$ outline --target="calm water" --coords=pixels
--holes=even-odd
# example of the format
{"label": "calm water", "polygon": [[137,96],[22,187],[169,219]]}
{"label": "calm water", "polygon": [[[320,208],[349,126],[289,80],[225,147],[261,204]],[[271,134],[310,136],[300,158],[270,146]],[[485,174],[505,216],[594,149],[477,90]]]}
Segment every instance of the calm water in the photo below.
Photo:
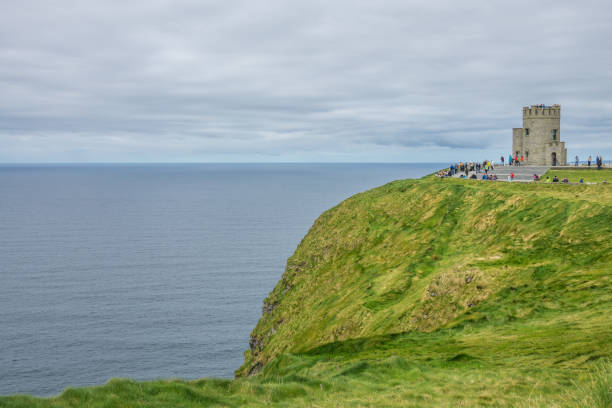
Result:
{"label": "calm water", "polygon": [[435,164],[195,164],[191,165],[78,165],[0,166],[0,395],[16,393],[47,395],[58,393],[65,387],[102,384],[112,377],[129,377],[140,380],[174,377],[193,379],[207,376],[230,377],[242,361],[242,353],[248,346],[249,334],[260,316],[262,302],[282,274],[285,263],[317,215],[355,193],[401,178],[419,177],[442,167]]}

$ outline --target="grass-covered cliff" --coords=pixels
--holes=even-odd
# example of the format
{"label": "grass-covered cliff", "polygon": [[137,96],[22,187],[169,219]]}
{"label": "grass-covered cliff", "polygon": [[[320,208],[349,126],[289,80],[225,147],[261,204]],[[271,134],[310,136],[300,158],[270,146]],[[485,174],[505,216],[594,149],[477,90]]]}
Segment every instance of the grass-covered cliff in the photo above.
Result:
{"label": "grass-covered cliff", "polygon": [[[612,237],[612,194],[607,186],[551,186],[427,179],[418,181],[398,181],[351,198],[320,216],[288,262],[286,272],[265,302],[263,316],[254,331],[245,364],[236,374],[247,376],[283,352],[301,353],[326,344],[352,339],[400,333],[448,333],[457,341],[471,339],[465,332],[482,331],[488,342],[498,343],[515,358],[534,358],[533,333],[539,338],[550,338],[551,352],[564,353],[563,346],[555,338],[566,342],[574,335],[582,336],[581,322],[593,323],[611,307]],[[601,351],[612,352],[612,323],[602,319],[590,338],[581,340],[580,355],[563,357],[567,364],[600,357]],[[472,358],[501,360],[504,356],[501,349],[486,356],[466,342],[466,352],[457,351]]]}
{"label": "grass-covered cliff", "polygon": [[115,380],[102,387],[72,389],[53,399],[22,397],[0,398],[0,407],[53,407],[76,406],[106,407],[283,406],[609,406],[612,402],[612,256],[612,188],[608,185],[547,185],[425,178],[397,181],[355,196],[322,214],[298,246],[277,286],[264,302],[262,318],[253,331],[249,349],[236,380],[162,381],[140,383],[127,380]]}

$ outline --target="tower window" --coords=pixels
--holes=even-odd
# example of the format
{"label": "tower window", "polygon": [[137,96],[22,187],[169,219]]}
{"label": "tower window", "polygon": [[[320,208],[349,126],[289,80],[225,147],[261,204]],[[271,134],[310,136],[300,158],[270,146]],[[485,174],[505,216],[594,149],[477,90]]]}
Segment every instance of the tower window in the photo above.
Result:
{"label": "tower window", "polygon": [[529,128],[525,128],[525,136],[529,136]]}
{"label": "tower window", "polygon": [[557,138],[557,129],[553,129],[552,132],[552,136],[554,141],[555,140],[556,142]]}
{"label": "tower window", "polygon": [[526,159],[530,158],[529,157],[529,153],[530,152],[526,151]]}

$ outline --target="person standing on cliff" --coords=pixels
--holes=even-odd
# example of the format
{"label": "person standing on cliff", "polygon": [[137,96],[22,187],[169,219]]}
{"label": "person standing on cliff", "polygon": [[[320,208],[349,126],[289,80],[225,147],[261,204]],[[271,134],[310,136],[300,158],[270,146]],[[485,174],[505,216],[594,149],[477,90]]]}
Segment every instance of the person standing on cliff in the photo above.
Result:
{"label": "person standing on cliff", "polygon": [[500,159],[502,167],[503,165],[504,167],[504,161],[505,159],[503,155],[502,155]]}
{"label": "person standing on cliff", "polygon": [[592,160],[592,156],[590,154],[588,157],[587,164],[588,162],[588,167],[592,166],[591,165]]}

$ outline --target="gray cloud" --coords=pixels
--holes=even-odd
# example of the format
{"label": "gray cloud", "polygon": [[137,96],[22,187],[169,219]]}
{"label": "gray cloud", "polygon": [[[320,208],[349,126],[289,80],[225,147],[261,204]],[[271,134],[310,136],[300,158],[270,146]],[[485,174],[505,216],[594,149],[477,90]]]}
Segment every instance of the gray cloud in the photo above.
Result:
{"label": "gray cloud", "polygon": [[562,137],[567,141],[571,156],[598,152],[612,156],[611,49],[607,42],[612,36],[612,5],[605,1],[511,1],[503,2],[438,0],[430,2],[400,1],[219,2],[150,0],[138,2],[108,0],[103,2],[10,0],[0,4],[0,161],[137,161],[316,160],[429,161],[502,154],[510,149],[511,128],[521,126],[521,106],[537,103],[560,103],[563,107]]}

